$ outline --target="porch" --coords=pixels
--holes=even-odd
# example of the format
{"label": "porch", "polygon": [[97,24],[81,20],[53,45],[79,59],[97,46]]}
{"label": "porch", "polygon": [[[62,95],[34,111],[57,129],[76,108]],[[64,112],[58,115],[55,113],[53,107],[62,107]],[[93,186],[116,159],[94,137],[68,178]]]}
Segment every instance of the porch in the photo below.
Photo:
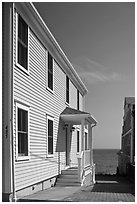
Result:
{"label": "porch", "polygon": [[[68,185],[71,183],[71,185],[76,184],[82,185],[86,184],[86,180],[91,183],[95,183],[95,164],[93,163],[93,159],[92,138],[92,128],[96,125],[96,121],[89,113],[67,107],[61,114],[60,117],[64,122],[64,127],[66,130],[66,165],[68,168],[68,172],[67,170],[63,172],[62,172],[60,181],[65,184],[66,182],[63,181],[67,181]],[[80,126],[80,136],[79,134],[80,139],[80,143],[79,152],[77,155],[77,163],[74,168],[74,166],[70,164],[70,157],[69,146],[67,142],[69,139],[69,132],[73,131],[77,126]],[[70,173],[69,169],[70,170],[72,171]],[[72,180],[70,179],[73,178]]]}

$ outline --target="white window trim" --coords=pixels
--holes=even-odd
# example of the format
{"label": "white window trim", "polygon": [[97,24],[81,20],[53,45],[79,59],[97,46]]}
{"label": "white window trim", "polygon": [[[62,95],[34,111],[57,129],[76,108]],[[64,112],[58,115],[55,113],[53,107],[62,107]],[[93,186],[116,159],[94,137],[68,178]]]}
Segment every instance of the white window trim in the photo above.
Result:
{"label": "white window trim", "polygon": [[[84,151],[90,150],[89,149],[89,136],[88,131],[84,131],[84,144],[85,142],[85,136],[87,133],[87,150]],[[86,133],[86,134],[85,135],[85,133]]]}
{"label": "white window trim", "polygon": [[[47,115],[47,157],[54,157],[54,118],[51,116]],[[48,154],[48,120],[52,120],[53,122],[53,154]]]}
{"label": "white window trim", "polygon": [[28,25],[28,52],[27,53],[28,55],[27,60],[28,58],[27,64],[28,68],[27,66],[28,69],[26,70],[23,66],[18,63],[18,15],[21,15],[16,12],[16,66],[22,70],[24,72],[29,75],[29,46],[30,48],[29,41],[29,36],[30,30]]}
{"label": "white window trim", "polygon": [[[47,90],[51,92],[53,95],[54,93],[54,59],[52,55],[51,55],[52,54],[47,51]],[[53,64],[53,90],[48,87],[48,52],[50,54],[52,58]]]}
{"label": "white window trim", "polygon": [[[66,92],[67,88],[68,87],[65,87],[65,90],[65,104],[69,106],[70,106],[70,80],[68,76],[66,74],[66,77],[65,82],[66,82],[67,82],[67,76],[69,80],[69,104],[67,101]],[[65,84],[65,86],[67,85],[66,84],[66,83]]]}
{"label": "white window trim", "polygon": [[[79,132],[79,152],[77,151],[78,156],[80,153],[80,131],[81,130],[77,129],[77,132]],[[78,144],[78,141],[77,142]]]}
{"label": "white window trim", "polygon": [[[29,129],[29,117],[30,119],[29,114],[29,107],[26,106],[19,103],[16,103],[16,160],[19,161],[24,160],[28,160],[30,157],[30,137],[29,134],[30,136]],[[19,156],[18,153],[18,113],[17,115],[18,111],[18,108],[20,108],[28,112],[28,156]]]}

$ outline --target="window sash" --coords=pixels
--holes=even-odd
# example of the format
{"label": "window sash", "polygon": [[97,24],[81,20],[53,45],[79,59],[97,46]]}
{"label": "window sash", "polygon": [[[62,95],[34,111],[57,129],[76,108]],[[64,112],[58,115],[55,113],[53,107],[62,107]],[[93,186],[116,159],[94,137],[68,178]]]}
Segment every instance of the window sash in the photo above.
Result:
{"label": "window sash", "polygon": [[53,120],[48,118],[48,155],[53,155]]}
{"label": "window sash", "polygon": [[89,134],[85,133],[85,150],[88,150],[88,135]]}
{"label": "window sash", "polygon": [[69,103],[69,79],[67,75],[66,78],[66,102]]}
{"label": "window sash", "polygon": [[53,89],[53,59],[49,52],[48,53],[48,86],[52,91]]}
{"label": "window sash", "polygon": [[24,157],[28,156],[29,151],[28,150],[29,146],[28,143],[29,145],[28,136],[28,108],[22,106],[17,104],[17,145],[18,143],[17,148],[17,156],[20,157]]}
{"label": "window sash", "polygon": [[80,146],[79,138],[80,140],[79,135],[79,131],[77,131],[77,152],[79,152],[79,144]]}
{"label": "window sash", "polygon": [[28,26],[19,14],[18,15],[18,55],[17,53],[18,58],[18,62],[21,66],[27,70],[28,70]]}
{"label": "window sash", "polygon": [[79,111],[79,90],[77,90],[77,108]]}

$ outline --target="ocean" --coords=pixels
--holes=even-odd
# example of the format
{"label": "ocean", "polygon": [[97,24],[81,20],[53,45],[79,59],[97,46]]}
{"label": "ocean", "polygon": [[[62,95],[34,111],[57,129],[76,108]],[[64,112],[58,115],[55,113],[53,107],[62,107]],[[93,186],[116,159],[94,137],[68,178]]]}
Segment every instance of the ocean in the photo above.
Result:
{"label": "ocean", "polygon": [[116,174],[118,163],[118,158],[117,151],[118,153],[119,149],[94,149],[93,152],[93,158],[94,162],[96,165],[96,174]]}

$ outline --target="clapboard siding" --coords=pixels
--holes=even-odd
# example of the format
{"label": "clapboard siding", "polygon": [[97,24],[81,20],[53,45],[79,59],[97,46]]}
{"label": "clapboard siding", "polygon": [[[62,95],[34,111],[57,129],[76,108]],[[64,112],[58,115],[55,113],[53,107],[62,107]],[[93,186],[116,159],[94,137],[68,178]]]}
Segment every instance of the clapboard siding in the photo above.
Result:
{"label": "clapboard siding", "polygon": [[[61,113],[66,107],[66,75],[62,67],[59,66],[55,59],[53,62],[54,68],[54,93],[51,93],[47,88],[47,61],[48,51],[40,41],[35,35],[33,31],[29,28],[29,73],[27,74],[22,71],[16,64],[16,57],[17,53],[16,46],[16,16],[14,13],[14,39],[13,43],[14,49],[14,102],[14,141],[15,159],[16,157],[16,103],[20,102],[29,106],[29,149],[30,153],[29,160],[23,161],[19,161],[15,160],[15,176],[16,190],[19,190],[28,186],[50,178],[57,175],[61,169],[65,168],[65,150],[60,150],[61,147],[65,147],[65,132],[63,128],[64,123],[60,121],[59,117]],[[54,137],[53,142],[54,150],[54,154],[52,158],[47,157],[47,115],[53,116],[54,122]],[[73,83],[70,80],[70,106],[73,108],[77,108],[77,90]],[[75,145],[76,141],[76,135],[72,135],[72,150],[74,150],[73,157],[77,158],[76,157]],[[80,106],[82,110],[82,96],[80,99]],[[59,131],[60,126],[62,130],[59,135],[58,131]],[[60,136],[62,139],[58,140]]]}

